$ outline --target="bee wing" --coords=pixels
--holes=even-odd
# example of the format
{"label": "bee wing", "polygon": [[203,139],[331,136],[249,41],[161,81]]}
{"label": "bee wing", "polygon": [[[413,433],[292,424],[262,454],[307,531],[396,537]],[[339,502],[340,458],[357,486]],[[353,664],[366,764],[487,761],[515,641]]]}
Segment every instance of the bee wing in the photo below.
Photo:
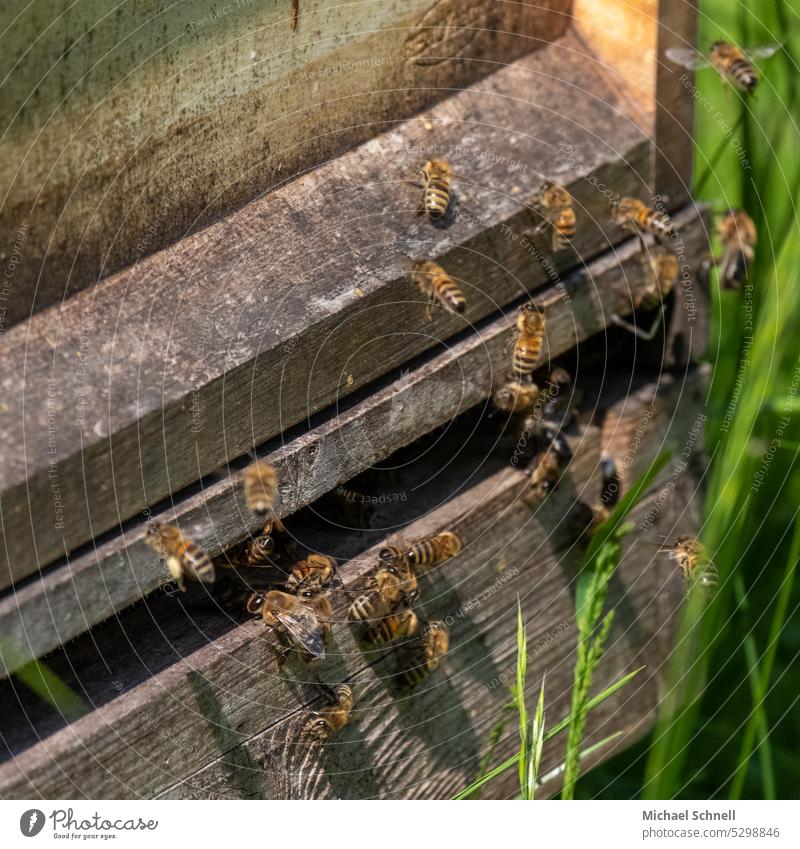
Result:
{"label": "bee wing", "polygon": [[710,61],[698,51],[691,48],[680,48],[675,47],[666,49],[665,56],[673,62],[686,68],[692,70],[708,67],[711,65]]}
{"label": "bee wing", "polygon": [[771,43],[758,46],[747,50],[746,55],[752,59],[761,59],[768,58],[781,49],[783,45],[779,43]]}
{"label": "bee wing", "polygon": [[274,613],[275,617],[301,646],[312,655],[317,658],[324,659],[325,653],[323,634],[316,616],[311,610],[302,610],[294,612],[278,611]]}

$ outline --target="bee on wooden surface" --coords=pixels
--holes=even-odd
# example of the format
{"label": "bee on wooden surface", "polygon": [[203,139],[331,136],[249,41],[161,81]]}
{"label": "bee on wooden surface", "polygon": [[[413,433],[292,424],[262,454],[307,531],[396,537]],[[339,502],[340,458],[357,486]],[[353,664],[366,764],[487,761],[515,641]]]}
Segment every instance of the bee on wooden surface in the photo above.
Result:
{"label": "bee on wooden surface", "polygon": [[502,412],[514,415],[525,413],[533,409],[539,399],[540,393],[538,386],[531,382],[524,383],[513,379],[500,386],[493,394],[492,399],[493,406]]}
{"label": "bee on wooden surface", "polygon": [[686,584],[690,587],[696,584],[709,592],[713,591],[718,585],[719,578],[717,569],[709,557],[704,545],[697,539],[691,536],[683,536],[678,538],[674,545],[662,547],[660,550],[668,553],[681,569]]}
{"label": "bee on wooden surface", "polygon": [[413,604],[418,595],[417,581],[412,569],[407,566],[402,568],[395,564],[382,566],[370,580],[366,590],[356,598],[350,606],[349,617],[353,622],[369,622],[381,619],[401,606]]}
{"label": "bee on wooden surface", "polygon": [[373,623],[367,628],[365,637],[367,641],[375,645],[382,645],[396,640],[413,636],[418,631],[419,621],[417,615],[410,609],[405,609],[389,615]]}
{"label": "bee on wooden surface", "polygon": [[455,532],[446,531],[417,541],[411,544],[405,554],[406,560],[412,568],[423,567],[431,567],[439,564],[459,554],[462,548],[461,540]]}
{"label": "bee on wooden surface", "polygon": [[547,433],[554,431],[558,432],[570,426],[577,416],[577,412],[574,408],[576,397],[571,376],[567,370],[562,367],[556,367],[551,370],[541,395],[539,407],[534,413],[530,420],[526,420],[525,427],[529,432],[544,436],[547,441]]}
{"label": "bee on wooden surface", "polygon": [[386,545],[379,553],[379,561],[388,567],[393,567],[396,569],[407,569],[409,565],[406,555],[407,548],[395,545]]}
{"label": "bee on wooden surface", "polygon": [[660,242],[677,235],[671,220],[667,214],[654,210],[638,199],[627,197],[623,197],[614,201],[611,206],[611,212],[612,220],[617,224],[637,234],[650,234]]}
{"label": "bee on wooden surface", "polygon": [[252,567],[259,567],[267,565],[272,565],[271,557],[275,550],[275,542],[272,532],[273,527],[272,523],[268,523],[259,534],[246,542],[239,558],[241,565]]}
{"label": "bee on wooden surface", "polygon": [[571,459],[571,451],[566,441],[560,433],[553,433],[550,444],[540,456],[535,466],[530,479],[530,495],[536,500],[543,500],[555,489]]}
{"label": "bee on wooden surface", "polygon": [[185,579],[207,584],[215,582],[215,568],[212,560],[199,546],[184,537],[178,528],[170,524],[154,523],[148,528],[147,541],[156,553],[165,559],[170,575],[181,590],[185,591]]}
{"label": "bee on wooden surface", "polygon": [[413,688],[425,681],[430,674],[438,668],[449,647],[449,634],[446,624],[440,620],[426,623],[422,632],[412,643],[408,644],[406,652],[402,652],[400,678],[408,688]]}
{"label": "bee on wooden surface", "polygon": [[419,214],[426,214],[433,223],[443,223],[446,217],[451,198],[452,186],[452,168],[445,159],[434,159],[426,162],[421,171],[421,184],[423,188],[423,194]]}
{"label": "bee on wooden surface", "polygon": [[571,194],[561,186],[549,180],[543,186],[539,192],[536,204],[545,220],[543,224],[534,230],[534,234],[547,226],[551,232],[551,249],[556,252],[569,246],[576,233],[576,217],[573,206],[573,200]]}
{"label": "bee on wooden surface", "polygon": [[659,310],[650,329],[646,331],[613,313],[610,317],[613,322],[646,341],[653,339],[662,322],[665,305],[664,300],[674,288],[678,281],[680,273],[680,267],[677,257],[674,253],[659,246],[650,251],[642,240],[642,258],[647,279],[646,285],[633,301],[634,309],[646,311]]}
{"label": "bee on wooden surface", "polygon": [[[466,308],[466,299],[461,290],[458,286],[440,265],[430,260],[415,262],[412,268],[411,277],[416,286],[430,299],[431,303],[438,303],[450,312],[463,313]],[[428,318],[432,315],[428,307]]]}
{"label": "bee on wooden surface", "polygon": [[342,683],[330,691],[330,699],[329,704],[310,714],[303,728],[303,735],[312,738],[321,743],[329,740],[338,734],[349,722],[354,702],[354,695],[351,687],[347,684]]}
{"label": "bee on wooden surface", "polygon": [[[276,469],[270,464],[264,461],[257,461],[249,466],[244,473],[244,489],[246,505],[249,510],[259,516],[266,516],[273,513],[277,506],[278,490],[278,475]],[[272,515],[270,533],[274,530],[279,532],[283,530],[282,523]]]}
{"label": "bee on wooden surface", "polygon": [[717,223],[717,231],[723,247],[723,255],[712,260],[712,264],[719,269],[719,279],[721,287],[725,289],[737,289],[747,280],[748,268],[755,256],[754,248],[757,241],[757,230],[751,217],[742,210],[730,209]]}
{"label": "bee on wooden surface", "polygon": [[302,595],[309,592],[316,593],[329,586],[335,577],[336,561],[332,558],[321,554],[311,553],[307,558],[295,564],[286,582],[287,589],[294,594]]}
{"label": "bee on wooden surface", "polygon": [[666,56],[675,63],[692,70],[712,67],[718,72],[724,83],[729,83],[744,93],[754,94],[758,83],[758,72],[753,64],[754,60],[769,58],[781,48],[780,44],[772,43],[745,50],[724,40],[719,40],[712,43],[707,57],[695,49],[674,47],[666,50]]}
{"label": "bee on wooden surface", "polygon": [[517,378],[528,379],[539,363],[544,341],[545,323],[544,315],[534,302],[530,301],[520,307],[520,311],[516,325],[516,340],[512,360],[512,368]]}
{"label": "bee on wooden surface", "polygon": [[330,621],[332,614],[332,607],[329,599],[323,595],[313,595],[309,597],[300,597],[280,590],[272,590],[265,593],[253,593],[249,598],[246,605],[247,612],[262,617],[264,624],[295,647],[299,647],[303,655],[309,660],[325,658],[325,644],[330,631]]}

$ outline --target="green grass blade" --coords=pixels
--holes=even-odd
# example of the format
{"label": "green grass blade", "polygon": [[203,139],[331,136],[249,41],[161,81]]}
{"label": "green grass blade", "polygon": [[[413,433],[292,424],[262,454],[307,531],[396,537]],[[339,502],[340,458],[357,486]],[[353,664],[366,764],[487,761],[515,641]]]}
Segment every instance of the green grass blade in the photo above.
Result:
{"label": "green grass blade", "polygon": [[525,700],[525,684],[527,661],[527,645],[526,632],[521,610],[521,605],[518,597],[517,636],[517,658],[515,700],[518,713],[518,719],[520,743],[519,778],[521,793],[525,796],[528,768],[527,760],[528,752],[528,721]]}
{"label": "green grass blade", "polygon": [[[476,792],[487,783],[518,764],[520,755],[517,753],[478,779],[454,796],[454,800],[462,800]],[[642,666],[623,676],[596,696],[590,699],[586,706],[589,712],[612,696],[629,682],[646,667]],[[569,724],[569,716],[567,716],[545,733],[543,742],[547,742],[568,728]]]}

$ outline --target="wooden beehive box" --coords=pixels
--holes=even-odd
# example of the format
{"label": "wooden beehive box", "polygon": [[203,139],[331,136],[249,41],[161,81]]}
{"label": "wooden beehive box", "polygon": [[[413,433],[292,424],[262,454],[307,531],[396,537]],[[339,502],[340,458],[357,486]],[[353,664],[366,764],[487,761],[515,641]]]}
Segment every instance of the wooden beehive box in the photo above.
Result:
{"label": "wooden beehive box", "polygon": [[[36,108],[27,104],[4,150],[3,169],[32,144],[30,160],[10,179],[6,244],[28,218],[3,331],[0,608],[2,797],[447,797],[473,779],[514,677],[516,601],[521,598],[532,647],[530,681],[548,675],[548,716],[567,714],[574,649],[574,581],[582,552],[568,529],[575,502],[595,500],[600,453],[611,453],[628,485],[666,444],[678,445],[674,460],[634,514],[638,524],[611,592],[619,613],[598,687],[643,663],[647,672],[590,716],[587,743],[621,729],[623,745],[645,732],[653,716],[681,584],[673,569],[641,543],[694,528],[703,381],[693,361],[705,344],[705,297],[693,274],[706,246],[705,222],[688,197],[692,97],[658,58],[668,45],[693,41],[692,4],[587,0],[488,4],[457,0],[363,3],[344,13],[301,0],[297,30],[290,29],[288,1],[217,19],[194,3],[191,20],[163,20],[164,31],[140,32],[116,61],[79,86],[92,56],[137,23],[120,20],[90,48],[79,46],[92,28],[76,14],[67,21],[74,45]],[[298,553],[317,549],[338,558],[343,586],[335,595],[334,647],[321,667],[279,666],[263,627],[198,588],[178,599],[145,537],[149,520],[171,521],[215,557],[258,529],[242,500],[241,474],[255,454],[273,461],[281,473],[281,511]],[[389,682],[396,651],[364,652],[344,619],[348,600],[388,537],[412,538],[454,527],[465,541],[464,553],[422,580],[421,612],[449,623],[452,647],[442,668],[411,697],[400,698]],[[501,418],[489,416],[488,397],[507,372],[515,311],[532,293],[547,315],[546,357],[571,369],[581,397],[568,478],[538,510],[525,503],[525,471],[512,463]],[[608,325],[612,314],[626,315],[648,281],[638,242],[609,221],[609,198],[615,194],[662,200],[678,227],[682,278],[671,299],[666,331],[646,345]],[[294,745],[295,731],[317,696],[315,677],[355,684],[360,700],[350,727],[322,754]],[[536,193],[545,177],[564,183],[574,195],[579,222],[573,249],[538,257],[527,245]],[[447,157],[456,172],[458,207],[450,226],[441,230],[415,214],[419,194],[408,179],[432,155]],[[461,284],[469,303],[463,316],[429,309],[408,277],[410,256],[439,261]],[[82,699],[59,711],[28,686],[37,657]],[[71,92],[54,121],[46,119],[58,86]],[[495,748],[497,761],[514,748],[511,730]],[[544,756],[553,770],[564,752],[557,740]],[[488,795],[514,792],[501,781]]]}

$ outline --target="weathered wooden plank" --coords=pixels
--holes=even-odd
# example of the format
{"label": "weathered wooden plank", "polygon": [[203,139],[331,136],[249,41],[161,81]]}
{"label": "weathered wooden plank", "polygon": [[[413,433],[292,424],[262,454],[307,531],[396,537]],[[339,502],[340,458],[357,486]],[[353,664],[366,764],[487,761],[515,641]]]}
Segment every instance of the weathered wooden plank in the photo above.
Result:
{"label": "weathered wooden plank", "polygon": [[2,4],[0,29],[3,33],[0,184],[5,186],[0,244],[10,246],[24,221],[24,245],[6,305],[6,326],[116,270],[205,225],[270,188],[372,136],[383,123],[401,119],[563,33],[568,0],[545,0],[535,3],[484,3],[471,0],[368,0],[344,4],[305,0],[297,31],[289,30],[290,0],[235,0],[225,4],[202,0],[190,4],[124,3],[110,14],[106,4],[93,0],[61,7],[19,1]]}
{"label": "weathered wooden plank", "polygon": [[[531,645],[563,621],[569,621],[574,604],[569,590],[578,554],[566,529],[570,505],[576,497],[597,497],[597,458],[604,447],[618,456],[625,481],[638,473],[670,432],[677,442],[684,442],[693,410],[699,403],[699,382],[693,378],[683,385],[664,376],[658,386],[648,385],[613,405],[608,399],[602,426],[586,425],[572,439],[576,454],[572,471],[549,501],[533,513],[519,501],[525,475],[512,469],[493,473],[431,511],[424,501],[419,505],[421,518],[403,531],[409,538],[443,527],[456,527],[465,539],[465,551],[460,557],[423,579],[423,609],[430,615],[453,616],[454,649],[447,663],[460,673],[431,678],[429,686],[408,702],[411,717],[424,701],[428,717],[438,714],[432,702],[446,704],[447,725],[417,730],[419,745],[432,742],[423,735],[464,725],[469,764],[448,778],[448,792],[467,775],[481,742],[470,718],[470,699],[459,709],[451,698],[468,677],[478,688],[502,673],[514,650],[502,623],[512,623],[517,592],[525,598],[527,615],[532,618]],[[149,796],[164,792],[213,762],[220,752],[229,753],[233,767],[212,766],[210,776],[233,773],[245,796],[270,791],[258,765],[260,739],[310,697],[307,666],[277,674],[273,653],[258,623],[247,623],[227,632],[82,719],[53,734],[0,767],[0,793],[6,797],[63,796]],[[615,591],[620,600],[619,616],[629,627],[609,651],[625,666],[635,653],[663,648],[656,635],[664,618],[658,595],[664,581],[675,587],[675,573],[662,562],[644,566],[640,552],[624,567]],[[335,648],[321,674],[327,681],[357,675],[373,659],[361,653],[343,619],[347,601],[340,596],[336,601]],[[380,543],[340,567],[345,589],[351,589],[373,562]],[[374,779],[399,758],[394,739],[387,738]],[[649,525],[672,535],[672,517],[664,511]],[[565,647],[559,640],[545,665],[553,668]],[[609,384],[618,397],[628,388],[629,378]],[[236,753],[237,745],[254,737],[253,748]],[[463,486],[463,476],[456,469],[451,482]],[[685,514],[677,522],[685,531],[691,519]],[[356,787],[357,776],[347,775],[347,786]],[[201,791],[212,793],[216,778]],[[550,691],[555,699],[564,681]],[[273,791],[286,796],[287,786]],[[254,768],[257,782],[248,781]],[[599,407],[591,398],[588,409]]]}
{"label": "weathered wooden plank", "polygon": [[[592,73],[568,36],[448,99],[419,120],[408,122],[195,235],[35,317],[29,325],[14,327],[0,340],[4,369],[0,415],[0,499],[5,544],[0,549],[0,588],[27,575],[327,405],[346,396],[398,364],[548,279],[548,272],[518,243],[503,237],[503,227],[521,231],[533,224],[530,208],[544,174],[573,186],[579,215],[576,255],[589,257],[620,235],[608,219],[608,197],[594,183],[625,193],[641,194],[648,170],[649,145],[638,126],[625,118],[627,104]],[[420,194],[403,181],[434,151],[446,153],[459,175],[460,213],[446,232],[413,215]],[[465,288],[469,303],[464,316],[438,314],[432,324],[408,275],[409,255],[438,257]],[[566,250],[557,267],[576,263],[575,254]],[[567,162],[558,147],[568,139],[572,151]]]}
{"label": "weathered wooden plank", "polygon": [[[280,513],[283,517],[310,503],[369,466],[487,397],[506,369],[515,308],[504,314],[362,399],[292,440],[282,435],[279,446],[262,449],[282,472],[285,483]],[[52,650],[149,593],[167,578],[165,568],[145,542],[144,520],[106,542],[72,558],[0,599],[1,676]],[[637,241],[633,239],[538,293],[537,301],[545,308],[548,322],[547,353],[553,359],[604,328],[611,312],[629,313],[637,292],[648,284]],[[231,469],[224,479],[209,484],[155,516],[162,521],[174,521],[214,555],[256,529],[253,518],[244,507],[241,495],[241,470]],[[688,258],[701,255],[705,244],[705,226],[692,208],[675,217]],[[509,232],[509,240],[522,238],[520,234]]]}

